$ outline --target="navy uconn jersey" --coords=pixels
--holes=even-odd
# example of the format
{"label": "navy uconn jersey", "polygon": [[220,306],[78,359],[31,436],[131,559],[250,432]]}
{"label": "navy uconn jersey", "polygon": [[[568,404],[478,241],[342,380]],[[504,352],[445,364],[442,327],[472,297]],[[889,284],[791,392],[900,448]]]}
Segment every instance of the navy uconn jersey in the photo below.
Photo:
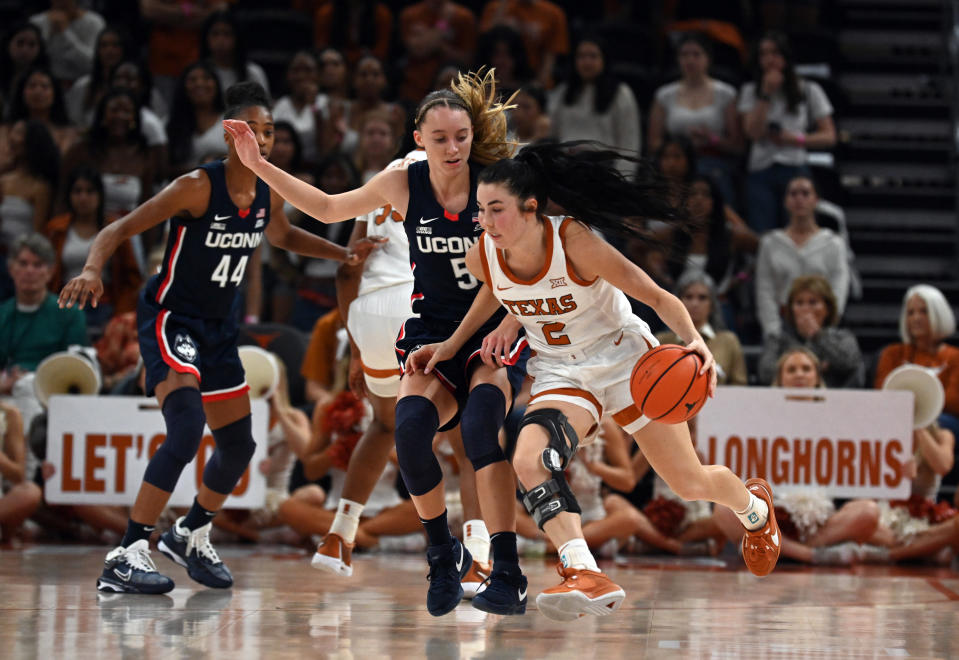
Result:
{"label": "navy uconn jersey", "polygon": [[148,281],[146,289],[147,298],[168,310],[195,318],[225,318],[229,315],[253,251],[260,243],[270,218],[270,189],[266,183],[257,178],[255,199],[248,209],[238,209],[230,198],[225,179],[224,161],[216,161],[200,166],[209,178],[211,185],[210,199],[205,215],[199,218],[171,217],[169,234],[161,270]]}
{"label": "navy uconn jersey", "polygon": [[[409,241],[410,260],[414,278],[412,310],[423,317],[459,323],[464,318],[481,284],[466,268],[465,254],[483,232],[477,218],[476,181],[479,167],[470,161],[470,194],[466,208],[457,215],[447,212],[436,200],[429,179],[429,168],[426,160],[408,165],[409,202],[404,224]],[[498,312],[497,319],[503,315]]]}

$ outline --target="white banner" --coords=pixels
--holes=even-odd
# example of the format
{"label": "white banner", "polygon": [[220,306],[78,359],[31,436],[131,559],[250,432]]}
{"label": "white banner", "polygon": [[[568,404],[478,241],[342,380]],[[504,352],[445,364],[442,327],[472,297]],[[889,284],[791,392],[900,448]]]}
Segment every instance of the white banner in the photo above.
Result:
{"label": "white banner", "polygon": [[913,393],[906,391],[786,389],[730,386],[718,388],[714,399],[706,404],[697,418],[697,446],[708,464],[724,464],[742,478],[764,477],[776,491],[811,487],[824,490],[830,497],[896,499],[909,497],[911,482],[900,474],[900,468],[912,455]]}
{"label": "white banner", "polygon": [[[165,422],[155,400],[137,397],[58,395],[50,398],[48,414],[47,459],[55,468],[54,476],[45,482],[45,497],[48,502],[56,504],[132,505],[137,493],[149,460],[166,437]],[[252,400],[252,432],[257,447],[249,466],[226,503],[225,507],[256,508],[263,506],[265,496],[265,477],[256,467],[267,455],[268,406],[263,400]],[[203,469],[215,446],[210,430],[206,427],[197,457],[186,466],[169,501],[169,506],[190,507],[201,481]]]}

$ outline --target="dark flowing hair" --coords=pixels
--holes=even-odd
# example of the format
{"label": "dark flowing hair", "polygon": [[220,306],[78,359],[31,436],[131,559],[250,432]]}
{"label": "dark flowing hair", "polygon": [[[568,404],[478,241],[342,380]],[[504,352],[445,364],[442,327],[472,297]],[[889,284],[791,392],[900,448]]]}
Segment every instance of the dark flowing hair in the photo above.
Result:
{"label": "dark flowing hair", "polygon": [[[217,112],[222,114],[225,108],[222,90],[216,72],[208,62],[198,61],[188,66],[181,74],[176,85],[169,117],[166,125],[169,142],[170,159],[172,163],[182,163],[190,159],[192,152],[192,136],[196,130],[196,116],[195,111],[189,100],[186,89],[186,80],[190,73],[197,69],[203,69],[213,80],[216,87],[216,93],[214,99],[214,107]],[[203,154],[192,154],[198,158]]]}
{"label": "dark flowing hair", "polygon": [[665,150],[670,146],[675,144],[682,152],[687,162],[687,170],[681,182],[684,186],[689,184],[696,173],[697,161],[697,154],[694,146],[692,142],[687,136],[680,134],[667,134],[661,146],[656,152],[654,156],[654,162],[658,170]]}
{"label": "dark flowing hair", "polygon": [[7,93],[16,82],[16,73],[15,66],[9,54],[9,46],[14,37],[23,31],[33,31],[38,42],[38,55],[30,65],[32,67],[49,68],[49,60],[44,39],[39,27],[26,20],[15,22],[4,34],[0,46],[0,93]]}
{"label": "dark flowing hair", "polygon": [[289,135],[293,145],[293,155],[291,160],[290,169],[290,173],[296,173],[303,170],[303,152],[302,141],[294,126],[290,122],[283,120],[275,121],[274,128],[274,134],[284,131]]}
{"label": "dark flowing hair", "polygon": [[[725,202],[715,181],[706,175],[694,174],[688,181],[686,191],[688,196],[693,184],[701,182],[708,185],[713,207],[709,217],[696,223],[695,227],[707,230],[708,238],[706,272],[717,282],[722,282],[728,268],[731,256],[731,238],[725,215]],[[674,258],[670,262],[672,275],[675,279],[680,276],[685,267],[685,261],[692,243],[692,231],[677,233],[673,240]]]}
{"label": "dark flowing hair", "polygon": [[51,82],[53,89],[53,100],[50,110],[50,122],[58,126],[69,126],[70,122],[67,115],[63,92],[57,80],[48,68],[36,66],[31,66],[18,78],[14,93],[10,101],[8,120],[11,123],[23,119],[29,119],[29,112],[24,99],[24,94],[27,83],[32,76],[39,74],[46,76]]}
{"label": "dark flowing hair", "polygon": [[376,12],[378,3],[374,0],[332,0],[332,9],[330,27],[330,45],[345,55],[345,50],[349,44],[349,38],[352,33],[350,17],[352,11],[356,11],[359,15],[358,45],[367,50],[372,50],[378,36],[376,21]]}
{"label": "dark flowing hair", "polygon": [[583,91],[586,84],[578,72],[575,65],[575,53],[581,44],[586,42],[594,44],[599,48],[603,62],[602,71],[594,82],[595,89],[593,111],[597,114],[605,114],[609,109],[621,83],[612,71],[612,64],[605,40],[594,34],[587,34],[577,44],[571,62],[567,85],[563,99],[563,105],[572,105],[578,100]]}
{"label": "dark flowing hair", "polygon": [[[90,83],[83,98],[83,108],[88,109],[93,107],[98,91],[108,86],[115,68],[132,56],[130,41],[125,30],[121,26],[111,25],[106,25],[97,36],[94,52],[94,62],[92,67]],[[107,72],[104,72],[99,57],[101,43],[104,37],[110,34],[115,35],[119,41],[122,53],[120,61]]]}
{"label": "dark flowing hair", "polygon": [[65,189],[66,193],[65,203],[70,213],[75,215],[75,210],[72,205],[71,196],[72,187],[78,181],[82,180],[91,183],[99,198],[96,214],[97,229],[102,229],[105,224],[105,194],[103,181],[99,171],[90,165],[86,164],[81,164],[72,170],[67,177]]}
{"label": "dark flowing hair", "polygon": [[25,120],[26,128],[24,144],[24,158],[28,171],[49,183],[53,191],[57,190],[60,166],[60,151],[45,123],[38,120]]}
{"label": "dark flowing hair", "polygon": [[134,125],[129,130],[126,137],[127,142],[136,144],[140,151],[144,153],[148,150],[141,128],[140,103],[132,92],[124,88],[110,88],[97,104],[93,122],[87,134],[87,141],[92,153],[103,153],[109,141],[106,129],[103,125],[107,104],[113,99],[123,97],[129,99],[133,105]]}
{"label": "dark flowing hair", "polygon": [[490,29],[479,36],[477,47],[476,60],[480,65],[492,66],[491,58],[496,45],[500,43],[505,44],[514,62],[514,76],[521,85],[525,85],[534,78],[535,74],[529,65],[526,48],[522,36],[517,30],[505,25],[499,25]]}
{"label": "dark flowing hair", "polygon": [[[657,244],[645,227],[645,219],[657,219],[683,228],[687,220],[685,211],[669,203],[670,184],[650,162],[634,155],[624,153],[592,141],[573,141],[567,142],[542,141],[525,146],[515,157],[495,162],[481,171],[478,178],[479,183],[500,183],[520,200],[535,198],[541,212],[550,200],[562,207],[565,212],[589,227],[628,238],[639,238],[650,243]],[[628,180],[617,167],[617,163],[624,160],[637,164],[638,175],[635,181]]]}
{"label": "dark flowing hair", "polygon": [[245,41],[240,33],[239,26],[234,14],[228,10],[221,10],[210,14],[204,22],[201,30],[200,45],[200,60],[212,60],[209,44],[209,35],[215,25],[222,23],[227,25],[232,29],[234,37],[234,44],[232,68],[236,74],[238,83],[247,80],[248,74],[247,70],[248,56]]}
{"label": "dark flowing hair", "polygon": [[787,36],[783,33],[774,30],[765,32],[756,42],[753,55],[754,82],[756,86],[756,91],[758,95],[761,89],[763,73],[760,64],[759,52],[762,41],[771,41],[776,47],[785,62],[783,73],[783,91],[786,98],[788,111],[794,114],[800,103],[805,99],[795,69],[795,61],[791,46]]}

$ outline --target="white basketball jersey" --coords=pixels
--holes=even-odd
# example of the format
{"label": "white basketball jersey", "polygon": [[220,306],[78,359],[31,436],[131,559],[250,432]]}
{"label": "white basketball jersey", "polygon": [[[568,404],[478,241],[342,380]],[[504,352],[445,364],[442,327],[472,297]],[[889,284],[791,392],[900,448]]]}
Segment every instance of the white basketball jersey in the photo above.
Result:
{"label": "white basketball jersey", "polygon": [[[397,285],[406,284],[412,286],[413,276],[410,265],[408,238],[403,227],[404,216],[388,205],[358,218],[357,222],[367,222],[367,236],[387,237],[387,242],[372,252],[365,263],[359,289],[358,296],[363,296],[373,291]],[[406,168],[410,163],[426,159],[425,150],[415,150],[410,152],[403,158],[392,161],[385,169]]]}
{"label": "white basketball jersey", "polygon": [[572,218],[546,217],[547,264],[532,280],[525,281],[510,272],[502,252],[483,234],[480,238],[483,265],[488,284],[501,304],[523,324],[531,350],[543,356],[560,358],[576,354],[600,339],[621,330],[635,318],[625,294],[607,282],[598,278],[588,282],[578,277],[567,262],[563,241],[566,228],[573,222]]}

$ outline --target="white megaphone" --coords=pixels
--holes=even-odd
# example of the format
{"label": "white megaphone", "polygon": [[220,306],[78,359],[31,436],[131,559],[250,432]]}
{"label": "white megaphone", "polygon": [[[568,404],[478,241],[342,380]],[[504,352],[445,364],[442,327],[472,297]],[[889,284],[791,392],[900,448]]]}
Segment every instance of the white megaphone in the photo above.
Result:
{"label": "white megaphone", "polygon": [[906,363],[891,371],[883,383],[882,390],[904,390],[914,392],[914,429],[925,428],[934,422],[944,409],[945,399],[944,387],[939,379],[932,370],[918,365]]}
{"label": "white megaphone", "polygon": [[245,372],[247,384],[250,388],[250,397],[255,398],[268,398],[274,394],[279,384],[280,376],[280,368],[276,356],[272,353],[256,346],[245,345],[238,348],[239,356]]}
{"label": "white megaphone", "polygon": [[46,409],[50,397],[59,394],[80,394],[93,395],[99,392],[101,385],[100,370],[91,357],[79,350],[54,353],[43,360],[37,367],[34,378],[34,390],[38,400]]}

